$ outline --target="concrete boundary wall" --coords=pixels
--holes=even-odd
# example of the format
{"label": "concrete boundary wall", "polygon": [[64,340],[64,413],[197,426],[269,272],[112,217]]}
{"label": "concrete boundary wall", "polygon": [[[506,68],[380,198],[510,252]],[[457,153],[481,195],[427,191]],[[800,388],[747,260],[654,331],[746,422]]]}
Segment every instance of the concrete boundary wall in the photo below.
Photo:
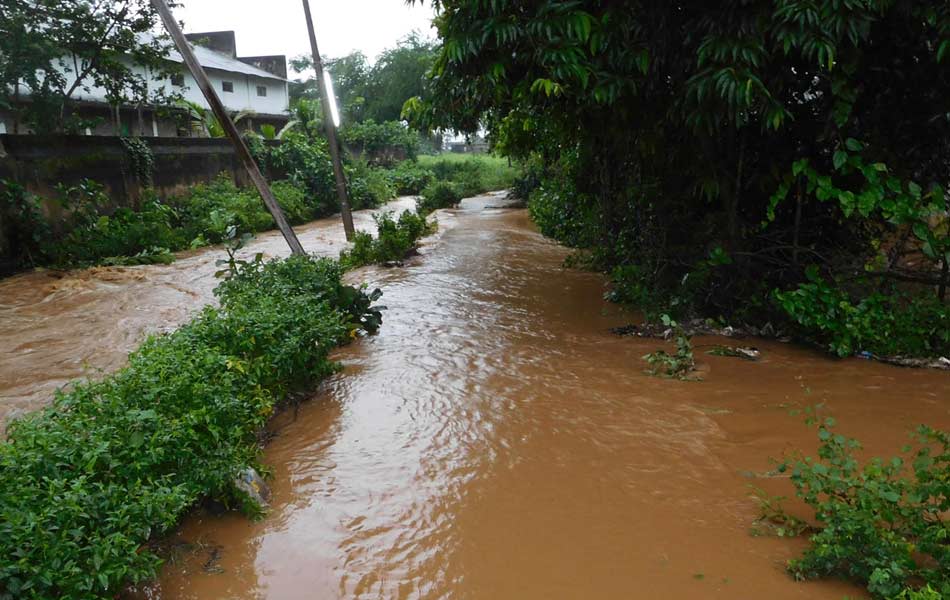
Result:
{"label": "concrete boundary wall", "polygon": [[[53,198],[57,184],[74,185],[87,178],[104,185],[115,206],[137,206],[141,195],[142,186],[135,174],[134,162],[119,137],[103,136],[60,136],[0,135],[0,178],[14,181],[41,198]],[[247,177],[228,140],[200,138],[144,138],[134,138],[144,141],[150,147],[153,158],[152,184],[160,197],[180,196],[192,185],[212,180],[224,172],[240,186],[248,185]],[[55,219],[55,207],[46,202],[49,215]]]}

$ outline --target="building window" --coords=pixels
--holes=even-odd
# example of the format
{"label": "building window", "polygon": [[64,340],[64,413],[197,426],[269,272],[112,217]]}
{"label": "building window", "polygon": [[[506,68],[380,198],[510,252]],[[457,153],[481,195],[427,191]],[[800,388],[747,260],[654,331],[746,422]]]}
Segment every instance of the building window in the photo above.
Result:
{"label": "building window", "polygon": [[222,84],[222,90],[225,92],[233,92],[233,82],[229,81],[223,81]]}
{"label": "building window", "polygon": [[185,83],[184,73],[176,73],[171,75],[171,84],[180,87],[184,87]]}
{"label": "building window", "polygon": [[257,86],[257,96],[262,97],[266,97],[267,95],[267,90],[266,86]]}

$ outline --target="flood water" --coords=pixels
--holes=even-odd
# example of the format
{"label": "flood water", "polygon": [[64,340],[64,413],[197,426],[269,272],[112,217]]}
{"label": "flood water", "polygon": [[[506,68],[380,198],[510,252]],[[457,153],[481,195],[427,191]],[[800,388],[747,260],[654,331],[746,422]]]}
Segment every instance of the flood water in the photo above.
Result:
{"label": "flood water", "polygon": [[364,269],[358,275],[383,289],[388,310],[382,330],[337,352],[346,369],[323,385],[297,413],[279,416],[263,459],[273,470],[273,507],[265,519],[254,523],[239,515],[199,512],[189,518],[169,543],[176,548],[159,581],[140,592],[139,597],[171,599],[464,598],[513,599],[631,598],[636,599],[862,599],[862,590],[842,582],[796,583],[784,573],[783,564],[803,548],[803,541],[749,535],[758,513],[749,486],[791,495],[789,480],[771,476],[769,458],[797,449],[814,453],[816,435],[794,411],[813,406],[839,421],[841,432],[862,438],[876,454],[896,451],[919,422],[950,428],[950,376],[944,372],[902,369],[858,360],[833,360],[810,349],[755,340],[763,355],[758,363],[704,354],[703,346],[724,341],[711,338],[695,339],[704,382],[680,382],[645,376],[642,355],[663,345],[658,341],[616,337],[608,329],[632,319],[601,300],[604,282],[599,275],[561,268],[567,251],[535,233],[524,210],[495,210],[499,197],[467,200],[459,211],[440,215],[444,233],[403,269]]}
{"label": "flood water", "polygon": [[[113,371],[125,364],[127,354],[138,346],[147,334],[173,330],[186,321],[203,306],[215,302],[212,292],[218,281],[213,275],[219,268],[215,263],[226,256],[222,248],[216,247],[182,254],[174,264],[127,267],[105,267],[65,272],[35,271],[0,280],[0,433],[10,419],[48,404],[55,390],[74,380]],[[336,257],[346,243],[339,217],[316,221],[295,229],[307,252]],[[284,256],[290,252],[278,231],[259,234],[239,255],[247,258],[260,251],[267,257]],[[374,231],[373,211],[359,211],[354,214],[356,228]],[[402,210],[415,204],[411,198],[403,198],[388,205],[387,210]]]}
{"label": "flood water", "polygon": [[[841,432],[861,438],[875,454],[895,452],[919,423],[950,429],[950,376],[945,372],[903,369],[859,360],[833,360],[813,350],[763,340],[750,341],[763,351],[758,363],[704,354],[709,345],[729,340],[695,338],[702,382],[673,381],[646,376],[642,355],[663,346],[662,341],[615,337],[608,329],[635,319],[603,301],[603,277],[561,267],[567,251],[536,233],[524,210],[492,208],[503,200],[492,196],[466,200],[460,210],[439,213],[441,229],[404,268],[366,268],[350,275],[384,289],[385,321],[379,334],[359,340],[335,353],[346,368],[323,384],[299,410],[278,415],[262,461],[272,468],[273,507],[262,521],[198,511],[167,541],[172,554],[159,579],[132,596],[169,600],[374,598],[425,599],[819,599],[864,598],[860,589],[842,582],[795,583],[782,567],[803,548],[803,541],[749,535],[758,513],[749,486],[791,495],[789,480],[772,476],[769,459],[797,449],[814,454],[816,436],[794,412],[816,405],[821,415],[837,417]],[[95,368],[114,369],[145,332],[174,326],[211,298],[215,253],[203,252],[166,267],[87,271],[58,279],[35,273],[0,283],[3,351],[0,386],[4,406],[33,407],[57,384]],[[335,254],[343,241],[336,221],[316,223],[301,230],[305,247]],[[250,250],[283,253],[279,236],[267,234]]]}

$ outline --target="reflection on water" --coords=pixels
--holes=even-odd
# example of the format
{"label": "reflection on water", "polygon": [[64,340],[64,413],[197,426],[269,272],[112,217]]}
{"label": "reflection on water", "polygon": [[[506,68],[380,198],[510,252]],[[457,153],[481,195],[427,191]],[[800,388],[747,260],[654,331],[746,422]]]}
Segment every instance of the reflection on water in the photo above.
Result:
{"label": "reflection on water", "polygon": [[[697,353],[705,370],[705,382],[671,381],[644,376],[641,356],[661,343],[613,336],[608,329],[630,319],[602,301],[603,281],[597,274],[561,269],[566,251],[535,233],[522,210],[489,209],[498,197],[467,200],[460,211],[441,214],[445,232],[404,269],[366,269],[357,274],[384,289],[388,310],[382,331],[337,352],[345,371],[328,381],[296,415],[281,415],[263,460],[273,468],[274,506],[267,518],[254,523],[238,515],[194,514],[174,537],[190,545],[140,597],[171,599],[455,598],[828,599],[863,596],[859,590],[841,582],[794,583],[781,566],[801,548],[801,542],[749,536],[757,512],[749,496],[750,483],[775,493],[789,493],[788,480],[753,475],[770,471],[769,459],[795,447],[814,452],[814,433],[789,411],[815,404],[838,419],[844,432],[865,439],[875,453],[896,451],[919,421],[950,428],[950,378],[946,373],[906,370],[855,360],[837,361],[805,349],[759,340],[764,357],[757,363]],[[717,340],[696,339],[698,347]]]}

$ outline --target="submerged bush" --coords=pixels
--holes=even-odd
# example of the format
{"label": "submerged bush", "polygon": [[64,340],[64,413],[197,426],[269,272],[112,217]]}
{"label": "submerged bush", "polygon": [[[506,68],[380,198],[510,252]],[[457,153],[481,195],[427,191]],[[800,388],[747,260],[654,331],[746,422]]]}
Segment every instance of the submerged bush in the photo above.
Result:
{"label": "submerged bush", "polygon": [[86,266],[99,263],[112,264],[138,264],[167,261],[171,250],[181,248],[186,240],[175,227],[177,212],[154,196],[146,196],[139,210],[121,207],[108,214],[109,200],[100,184],[86,180],[75,186],[59,186],[55,200],[69,215],[64,225],[67,233],[59,239],[45,240],[46,263],[61,266]]}
{"label": "submerged bush", "polygon": [[153,576],[160,560],[145,545],[150,538],[174,526],[185,511],[206,496],[237,506],[246,502],[232,485],[237,472],[255,463],[259,452],[256,435],[285,393],[311,384],[337,368],[328,358],[329,351],[359,329],[376,329],[379,315],[363,292],[341,284],[341,266],[328,259],[293,257],[286,260],[245,265],[216,290],[221,308],[208,307],[173,334],[151,337],[129,357],[129,365],[101,381],[79,384],[66,393],[58,393],[52,406],[10,424],[8,441],[0,444],[0,566],[0,598],[112,598],[127,583]]}
{"label": "submerged bush", "polygon": [[418,212],[404,211],[397,220],[394,220],[391,213],[385,213],[375,216],[378,232],[375,238],[368,232],[357,231],[351,248],[340,253],[340,261],[347,269],[370,264],[383,263],[402,260],[415,250],[418,240],[431,230],[424,215]]}
{"label": "submerged bush", "polygon": [[834,420],[828,418],[819,429],[819,458],[795,458],[780,466],[780,470],[791,469],[791,477],[798,495],[814,510],[819,527],[803,557],[789,563],[790,572],[801,578],[840,576],[862,583],[876,599],[908,598],[921,599],[950,597],[950,525],[944,520],[950,508],[950,434],[924,427],[917,430],[917,450],[908,457],[895,457],[888,461],[873,458],[862,466],[855,454],[861,447],[859,442],[833,432]]}

